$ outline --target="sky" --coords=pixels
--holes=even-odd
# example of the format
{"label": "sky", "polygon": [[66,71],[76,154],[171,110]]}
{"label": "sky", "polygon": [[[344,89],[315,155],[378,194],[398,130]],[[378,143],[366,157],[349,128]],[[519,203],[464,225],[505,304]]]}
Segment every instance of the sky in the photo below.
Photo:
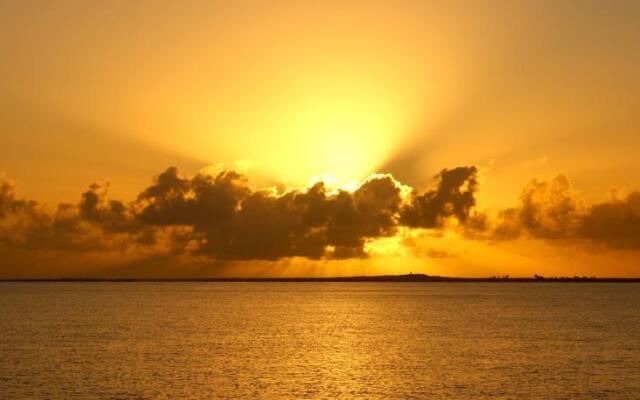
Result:
{"label": "sky", "polygon": [[63,277],[318,276],[417,272],[457,276],[554,275],[640,276],[640,157],[636,156],[640,145],[640,3],[633,1],[374,1],[100,1],[0,1],[0,277]]}

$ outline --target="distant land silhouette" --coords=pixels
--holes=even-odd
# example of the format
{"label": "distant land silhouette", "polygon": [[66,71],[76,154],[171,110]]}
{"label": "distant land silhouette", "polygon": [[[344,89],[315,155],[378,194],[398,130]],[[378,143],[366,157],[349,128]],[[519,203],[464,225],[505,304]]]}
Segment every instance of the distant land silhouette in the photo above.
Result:
{"label": "distant land silhouette", "polygon": [[640,277],[634,278],[618,278],[574,276],[545,277],[537,274],[532,277],[523,277],[497,276],[473,278],[469,277],[452,277],[421,274],[407,274],[401,275],[356,276],[336,277],[236,277],[202,278],[66,278],[44,279],[2,279],[0,282],[262,282],[266,283],[273,282],[409,282],[419,283],[424,282],[508,282],[512,283],[523,282],[534,282],[541,283],[550,282],[569,283],[573,282],[588,283],[628,283],[633,282],[640,283]]}

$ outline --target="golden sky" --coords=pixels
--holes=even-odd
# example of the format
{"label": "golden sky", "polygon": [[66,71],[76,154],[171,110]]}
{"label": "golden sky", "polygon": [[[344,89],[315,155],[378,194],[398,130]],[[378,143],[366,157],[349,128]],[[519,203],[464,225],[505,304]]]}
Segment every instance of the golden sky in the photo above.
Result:
{"label": "golden sky", "polygon": [[[640,188],[637,172],[640,168],[640,3],[636,1],[373,1],[99,1],[27,1],[0,2],[0,185],[0,276],[121,275],[336,275],[419,272],[475,276],[498,274],[529,275],[533,273],[612,276],[640,276],[640,207],[633,191]],[[280,252],[251,247],[275,245],[259,235],[275,237],[265,226],[242,225],[244,202],[260,193],[272,207],[293,189],[299,198],[309,195],[310,185],[324,178],[325,222],[290,226]],[[244,176],[232,185],[236,206],[232,229],[203,227],[220,204],[196,205],[198,218],[145,222],[142,211],[156,201],[191,201],[205,175],[207,188],[233,168]],[[144,196],[173,165],[183,191]],[[363,189],[363,182],[386,183],[398,189],[397,208]],[[339,187],[355,206],[358,228],[342,226]],[[472,166],[461,185],[447,193],[445,170]],[[474,203],[460,215],[449,211],[463,193],[470,193]],[[106,244],[93,248],[72,235],[90,231]],[[434,208],[437,221],[409,222],[410,216]],[[342,247],[332,229],[354,233],[356,242]],[[301,249],[318,229],[325,235],[310,253]],[[141,241],[137,248],[126,247],[131,234]],[[91,207],[83,194],[94,193],[97,202]],[[366,207],[386,211],[383,221]],[[65,223],[74,225],[74,234],[59,229]],[[373,173],[390,174],[394,178],[368,178]],[[264,225],[277,222],[260,213]],[[236,244],[225,247],[212,244],[231,240]],[[52,268],[42,260],[58,260]],[[301,218],[298,207],[288,211]],[[123,212],[109,208],[121,203]],[[478,186],[469,192],[469,180]]]}

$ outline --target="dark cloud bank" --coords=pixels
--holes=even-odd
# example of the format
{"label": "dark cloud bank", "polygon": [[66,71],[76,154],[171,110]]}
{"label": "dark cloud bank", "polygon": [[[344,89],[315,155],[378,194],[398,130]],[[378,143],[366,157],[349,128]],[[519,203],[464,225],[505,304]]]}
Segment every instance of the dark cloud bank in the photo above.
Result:
{"label": "dark cloud bank", "polygon": [[523,236],[556,241],[576,241],[616,248],[640,250],[640,192],[632,192],[626,198],[586,207],[573,192],[566,177],[562,174],[550,181],[533,180],[524,188],[518,207],[501,211],[495,219],[474,210],[478,188],[477,169],[472,166],[442,170],[434,179],[433,188],[422,192],[403,186],[389,175],[374,175],[362,183],[354,192],[328,190],[322,182],[302,190],[281,190],[251,187],[245,176],[234,171],[224,171],[215,176],[206,174],[184,177],[173,167],[163,172],[130,203],[109,199],[106,184],[92,184],[76,204],[59,204],[53,212],[35,201],[17,198],[13,184],[6,180],[0,180],[0,257],[16,261],[21,253],[45,250],[71,254],[102,253],[141,253],[166,256],[189,255],[214,260],[274,260],[290,257],[302,257],[312,259],[336,259],[366,256],[365,245],[367,240],[395,235],[402,228],[441,229],[458,229],[469,237],[481,240],[509,240]]}
{"label": "dark cloud bank", "polygon": [[640,250],[640,192],[634,191],[623,198],[589,206],[585,205],[572,189],[568,178],[562,174],[549,181],[533,180],[525,187],[521,195],[519,207],[501,211],[491,235],[498,239],[510,239],[525,235],[535,238],[558,241],[581,240],[591,245],[615,248]]}
{"label": "dark cloud bank", "polygon": [[330,258],[363,257],[366,239],[395,235],[399,226],[439,228],[447,217],[455,217],[464,222],[475,202],[473,194],[476,188],[476,169],[465,167],[442,171],[437,178],[438,185],[436,189],[403,197],[401,185],[388,175],[374,175],[353,192],[340,190],[329,192],[322,181],[304,190],[257,189],[250,186],[246,177],[234,171],[224,171],[215,176],[199,174],[190,178],[181,176],[173,166],[161,174],[129,204],[107,198],[107,185],[93,184],[82,195],[79,204],[60,204],[55,212],[49,214],[36,202],[16,198],[14,187],[7,181],[2,182],[0,197],[0,240],[3,247],[44,248],[91,251],[115,247],[156,246],[161,237],[172,253],[186,253],[230,260],[273,260],[285,257]]}

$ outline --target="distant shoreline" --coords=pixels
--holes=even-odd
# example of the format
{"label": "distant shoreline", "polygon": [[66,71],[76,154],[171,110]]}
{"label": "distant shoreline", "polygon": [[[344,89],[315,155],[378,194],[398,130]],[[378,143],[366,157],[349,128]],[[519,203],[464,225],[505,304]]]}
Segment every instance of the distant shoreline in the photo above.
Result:
{"label": "distant shoreline", "polygon": [[305,282],[343,282],[347,283],[368,282],[391,282],[410,283],[433,282],[472,283],[486,282],[501,283],[551,283],[555,282],[560,283],[640,283],[640,278],[608,278],[586,277],[548,277],[536,276],[532,278],[520,277],[483,277],[477,278],[436,276],[420,274],[402,275],[358,276],[338,277],[279,277],[261,278],[255,277],[243,278],[239,277],[219,278],[70,278],[32,279],[0,279],[0,283],[19,282],[98,282],[114,283],[141,282],[155,282],[159,283],[166,282],[248,282],[268,283]]}

